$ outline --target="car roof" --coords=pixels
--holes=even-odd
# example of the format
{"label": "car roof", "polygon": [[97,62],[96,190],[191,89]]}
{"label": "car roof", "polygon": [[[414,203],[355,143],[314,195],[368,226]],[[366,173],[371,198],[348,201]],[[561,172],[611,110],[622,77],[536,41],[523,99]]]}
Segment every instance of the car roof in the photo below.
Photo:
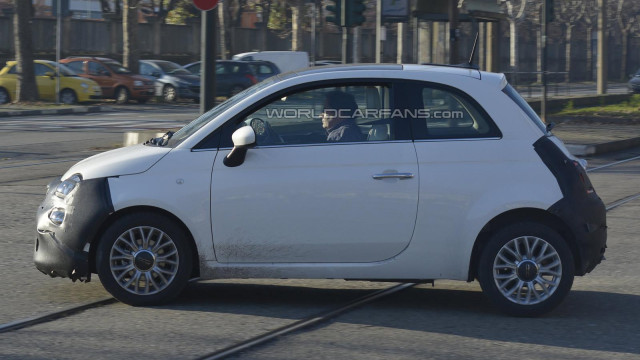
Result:
{"label": "car roof", "polygon": [[61,60],[84,60],[82,61],[91,60],[96,60],[102,62],[117,62],[119,61],[110,58],[100,57],[80,56],[71,56]]}

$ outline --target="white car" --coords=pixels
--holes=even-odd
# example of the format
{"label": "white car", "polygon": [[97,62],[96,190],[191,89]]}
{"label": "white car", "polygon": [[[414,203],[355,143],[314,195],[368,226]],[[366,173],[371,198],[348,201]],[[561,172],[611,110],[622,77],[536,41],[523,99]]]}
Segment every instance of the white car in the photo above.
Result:
{"label": "white car", "polygon": [[550,311],[569,293],[575,275],[587,274],[602,260],[606,242],[606,210],[587,177],[584,162],[573,157],[501,75],[460,67],[408,65],[359,65],[316,68],[273,77],[234,96],[176,132],[140,145],[109,151],[79,162],[49,186],[46,198],[39,210],[34,263],[45,274],[86,281],[96,272],[107,290],[122,302],[135,305],[155,304],[176,298],[190,278],[322,278],[430,281],[438,279],[479,280],[484,292],[497,307],[511,315],[532,316]]}

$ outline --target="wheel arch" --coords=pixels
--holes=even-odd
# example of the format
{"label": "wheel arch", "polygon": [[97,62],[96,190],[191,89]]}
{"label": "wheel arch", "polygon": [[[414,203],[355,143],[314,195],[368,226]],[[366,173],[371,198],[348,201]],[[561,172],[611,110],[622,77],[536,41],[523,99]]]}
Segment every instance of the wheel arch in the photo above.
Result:
{"label": "wheel arch", "polygon": [[192,233],[182,220],[170,212],[163,209],[151,206],[135,206],[121,209],[109,215],[109,216],[99,227],[95,234],[94,238],[90,240],[89,257],[89,266],[90,272],[96,273],[96,253],[100,236],[110,226],[117,220],[126,215],[136,213],[144,213],[142,212],[160,214],[166,216],[173,220],[178,226],[182,228],[193,250],[192,259],[193,268],[192,271],[191,278],[199,277],[200,274],[198,248],[197,247]]}
{"label": "wheel arch", "polygon": [[4,86],[0,86],[0,91],[4,91],[7,95],[8,99],[7,103],[11,103],[12,100],[10,91],[5,87]]}
{"label": "wheel arch", "polygon": [[574,258],[576,271],[582,267],[577,244],[577,240],[567,224],[557,216],[545,210],[533,208],[520,208],[507,211],[498,215],[489,221],[482,229],[476,238],[472,251],[469,263],[468,276],[467,281],[473,281],[477,276],[477,269],[480,256],[486,245],[493,234],[499,229],[509,224],[524,221],[532,221],[544,224],[557,231],[568,244]]}

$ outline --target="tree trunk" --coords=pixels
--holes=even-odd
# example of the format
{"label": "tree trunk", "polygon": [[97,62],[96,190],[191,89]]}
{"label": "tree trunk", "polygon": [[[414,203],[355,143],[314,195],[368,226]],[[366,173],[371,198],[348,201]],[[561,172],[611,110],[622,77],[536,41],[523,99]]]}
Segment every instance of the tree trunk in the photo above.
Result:
{"label": "tree trunk", "polygon": [[629,36],[629,31],[625,29],[623,30],[622,31],[622,46],[621,63],[621,67],[620,80],[624,81],[627,80],[627,64]]}
{"label": "tree trunk", "polygon": [[565,82],[569,82],[570,81],[571,59],[571,47],[572,31],[573,25],[568,24],[570,25],[567,25],[565,41],[565,73],[566,71],[565,78]]}
{"label": "tree trunk", "polygon": [[518,62],[519,64],[518,57],[517,24],[515,20],[513,21],[509,21],[510,29],[510,67],[512,72],[514,85],[517,85],[518,71]]}
{"label": "tree trunk", "polygon": [[299,0],[295,0],[291,8],[292,14],[292,51],[302,51],[302,27],[303,7],[303,3]]}
{"label": "tree trunk", "polygon": [[586,47],[587,51],[586,58],[586,63],[587,75],[586,80],[590,82],[593,78],[592,73],[593,73],[593,69],[592,38],[592,26],[588,24],[587,29],[587,42]]}
{"label": "tree trunk", "polygon": [[541,31],[540,27],[537,27],[536,32],[536,45],[537,43],[536,50],[536,70],[537,74],[536,75],[536,79],[538,83],[542,83],[542,53],[543,53],[542,49],[543,47],[541,35]]}
{"label": "tree trunk", "polygon": [[21,0],[14,0],[15,11],[14,16],[14,40],[15,52],[17,63],[17,82],[16,97],[15,101],[35,101],[38,97],[38,92],[34,73],[33,52],[32,37],[30,19],[31,21],[31,3]]}
{"label": "tree trunk", "polygon": [[138,7],[139,0],[123,0],[123,64],[135,73],[138,73],[139,66],[138,62],[139,56],[138,50],[137,35],[138,13]]}

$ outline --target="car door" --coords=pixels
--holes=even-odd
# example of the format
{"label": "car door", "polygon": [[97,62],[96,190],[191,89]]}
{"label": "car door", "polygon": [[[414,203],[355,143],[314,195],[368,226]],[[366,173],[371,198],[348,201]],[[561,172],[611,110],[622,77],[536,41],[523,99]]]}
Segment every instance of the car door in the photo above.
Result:
{"label": "car door", "polygon": [[42,99],[51,100],[55,100],[55,77],[51,76],[55,73],[55,69],[51,68],[46,65],[38,63],[34,63],[34,70],[39,97]]}
{"label": "car door", "polygon": [[[227,124],[221,140],[221,150],[215,160],[211,186],[212,228],[216,257],[220,262],[261,263],[275,262],[282,263],[363,263],[380,261],[391,258],[403,251],[411,240],[415,224],[418,199],[418,170],[415,149],[404,128],[407,124],[394,122],[381,116],[380,108],[389,101],[390,84],[364,83],[346,87],[326,87],[300,90],[272,100],[248,114],[244,114]],[[328,92],[340,91],[346,99],[352,96],[360,110],[377,109],[355,117],[357,141],[351,136],[348,142],[328,142],[328,134],[318,116],[322,113]],[[230,134],[240,126],[252,126],[257,134],[257,145],[248,151],[243,163],[236,167],[227,167],[222,160],[230,151]]]}
{"label": "car door", "polygon": [[87,61],[87,77],[97,82],[101,88],[103,97],[110,98],[114,96],[114,93],[116,82],[111,73],[106,67],[99,63],[94,61]]}

